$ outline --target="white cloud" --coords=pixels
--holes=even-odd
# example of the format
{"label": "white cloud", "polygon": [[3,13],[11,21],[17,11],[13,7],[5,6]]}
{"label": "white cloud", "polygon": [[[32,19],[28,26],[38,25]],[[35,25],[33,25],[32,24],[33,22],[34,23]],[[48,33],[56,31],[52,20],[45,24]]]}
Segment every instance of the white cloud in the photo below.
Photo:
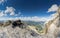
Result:
{"label": "white cloud", "polygon": [[7,16],[9,14],[10,15],[14,15],[12,16],[17,15],[15,13],[15,9],[12,7],[6,7],[6,9],[4,10],[0,10],[0,17],[5,16]]}
{"label": "white cloud", "polygon": [[6,9],[4,10],[0,10],[0,17],[3,16],[7,16],[9,14],[11,16],[18,16],[22,15],[21,12],[18,12],[16,15],[15,11],[16,9],[12,7],[6,7]]}
{"label": "white cloud", "polygon": [[3,10],[0,10],[0,17],[5,16],[7,16],[7,14],[5,14]]}
{"label": "white cloud", "polygon": [[55,4],[51,6],[48,10],[48,12],[52,12],[57,11],[58,7],[59,6]]}
{"label": "white cloud", "polygon": [[5,0],[0,0],[0,4],[2,4],[7,1]]}
{"label": "white cloud", "polygon": [[12,7],[6,7],[5,13],[10,13],[10,15],[14,15],[15,13],[15,9]]}
{"label": "white cloud", "polygon": [[17,12],[19,13],[14,15],[16,16],[20,16],[21,14],[21,12]]}
{"label": "white cloud", "polygon": [[0,17],[3,16],[4,16],[3,10],[2,12],[0,9]]}
{"label": "white cloud", "polygon": [[[18,17],[14,18],[14,20],[19,19],[26,21],[36,21],[34,22],[46,21],[48,19],[44,17],[32,16],[34,17]],[[13,19],[12,18],[12,20],[13,20]]]}
{"label": "white cloud", "polygon": [[12,15],[14,16],[16,14],[13,12],[9,14]]}
{"label": "white cloud", "polygon": [[10,17],[8,19],[8,17],[5,19],[6,18],[1,18],[0,20],[11,20],[15,20],[20,19],[24,21],[32,21],[36,22],[45,21],[48,19],[44,17],[41,17],[43,18],[36,16],[32,16],[34,17],[14,17],[16,18]]}

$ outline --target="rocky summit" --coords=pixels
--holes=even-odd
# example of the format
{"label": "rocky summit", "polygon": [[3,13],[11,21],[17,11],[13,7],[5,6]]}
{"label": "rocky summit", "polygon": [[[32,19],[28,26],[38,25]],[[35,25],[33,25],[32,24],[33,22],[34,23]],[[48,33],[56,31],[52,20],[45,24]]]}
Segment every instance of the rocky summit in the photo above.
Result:
{"label": "rocky summit", "polygon": [[18,27],[14,28],[12,28],[12,25],[10,25],[6,27],[0,27],[0,38],[40,38],[40,34],[39,36],[35,31],[31,30],[23,29]]}

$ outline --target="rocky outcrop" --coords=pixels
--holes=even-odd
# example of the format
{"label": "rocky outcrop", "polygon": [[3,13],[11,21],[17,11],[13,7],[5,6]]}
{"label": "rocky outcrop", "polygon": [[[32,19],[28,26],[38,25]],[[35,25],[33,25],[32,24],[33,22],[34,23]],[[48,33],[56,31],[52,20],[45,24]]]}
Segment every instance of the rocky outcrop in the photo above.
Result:
{"label": "rocky outcrop", "polygon": [[60,30],[60,6],[59,9],[58,8],[57,13],[53,14],[55,15],[53,19],[48,21],[45,25],[46,25],[45,29],[45,33],[49,36],[47,37],[51,36],[49,37],[53,38],[51,37],[56,38],[60,38],[60,32],[59,34]]}
{"label": "rocky outcrop", "polygon": [[22,29],[18,27],[14,28],[10,27],[13,25],[10,25],[6,27],[1,27],[0,30],[0,38],[40,38],[40,34],[39,36],[35,31],[32,30]]}
{"label": "rocky outcrop", "polygon": [[[37,32],[29,28],[28,30],[27,26],[28,28],[28,25],[21,22],[21,20],[18,20],[14,21],[8,21],[2,24],[4,25],[0,26],[0,38],[41,38],[41,36],[37,33],[35,33]],[[13,25],[14,28],[12,28]],[[29,31],[29,29],[30,29],[30,30]]]}

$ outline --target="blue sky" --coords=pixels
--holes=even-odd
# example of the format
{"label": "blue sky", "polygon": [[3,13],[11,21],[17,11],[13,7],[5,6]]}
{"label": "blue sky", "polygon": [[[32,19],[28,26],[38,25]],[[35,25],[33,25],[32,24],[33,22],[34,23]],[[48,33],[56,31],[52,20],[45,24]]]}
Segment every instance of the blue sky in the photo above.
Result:
{"label": "blue sky", "polygon": [[[1,2],[0,2],[0,10],[4,12],[2,12],[3,14],[1,14],[2,15],[1,17],[5,18],[6,17],[7,18],[7,17],[11,17],[12,18],[12,17],[14,18],[14,17],[39,17],[42,18],[42,17],[47,17],[56,12],[55,11],[52,12],[52,11],[51,12],[48,12],[48,9],[51,8],[52,5],[56,5],[56,6],[59,6],[60,5],[60,0],[1,0]],[[11,11],[8,11],[9,8]],[[11,14],[10,12],[12,12]],[[9,12],[9,13],[8,13]],[[4,14],[4,15],[3,15]]]}
{"label": "blue sky", "polygon": [[10,6],[11,6],[15,8],[15,9],[20,11],[24,16],[46,16],[51,14],[50,12],[49,14],[45,11],[49,11],[47,10],[54,4],[58,4],[59,5],[60,4],[60,0],[8,0],[7,4],[5,5]]}

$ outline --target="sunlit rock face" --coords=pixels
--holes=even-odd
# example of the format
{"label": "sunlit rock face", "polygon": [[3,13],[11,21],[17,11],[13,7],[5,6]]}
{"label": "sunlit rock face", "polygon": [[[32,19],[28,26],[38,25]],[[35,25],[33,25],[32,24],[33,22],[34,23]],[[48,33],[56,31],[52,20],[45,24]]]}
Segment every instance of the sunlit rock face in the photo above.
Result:
{"label": "sunlit rock face", "polygon": [[59,6],[58,13],[58,23],[57,28],[56,28],[54,33],[56,38],[60,38],[60,8]]}
{"label": "sunlit rock face", "polygon": [[46,24],[46,31],[44,32],[46,32],[48,36],[55,38],[60,38],[60,32],[59,34],[60,30],[60,6],[57,12],[54,17],[56,18],[52,18],[54,19],[48,21]]}
{"label": "sunlit rock face", "polygon": [[[53,30],[57,27],[59,19],[58,21],[58,14],[56,13],[55,12],[54,17],[55,18],[51,19],[45,23],[46,27],[45,25],[46,31],[46,33],[50,33],[54,31],[51,30]],[[53,29],[53,27],[54,27],[54,28]]]}
{"label": "sunlit rock face", "polygon": [[59,17],[58,21],[59,19],[58,23],[58,27],[60,27],[60,6],[58,10],[58,15],[59,16],[58,19]]}
{"label": "sunlit rock face", "polygon": [[57,27],[56,25],[58,24],[58,17],[50,26],[48,29],[48,33],[51,34],[53,34],[55,30]]}

